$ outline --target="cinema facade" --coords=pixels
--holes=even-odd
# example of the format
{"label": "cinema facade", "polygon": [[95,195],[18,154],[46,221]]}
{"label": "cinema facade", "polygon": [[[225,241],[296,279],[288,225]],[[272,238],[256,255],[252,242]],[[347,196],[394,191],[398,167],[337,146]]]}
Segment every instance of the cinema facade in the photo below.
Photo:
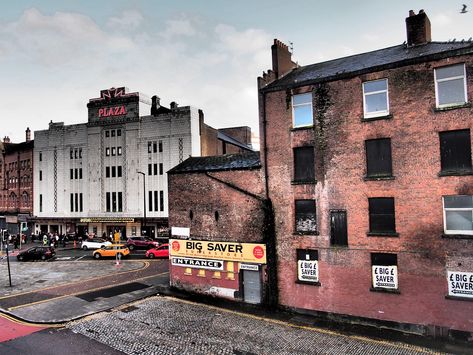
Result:
{"label": "cinema facade", "polygon": [[34,232],[84,235],[92,233],[99,236],[108,235],[116,230],[121,233],[122,240],[131,235],[147,235],[153,237],[168,237],[168,194],[167,171],[190,156],[217,155],[225,151],[241,151],[250,150],[250,132],[248,127],[233,128],[242,137],[248,137],[247,141],[241,142],[229,136],[225,130],[217,130],[205,125],[202,111],[191,106],[179,107],[174,101],[169,108],[161,106],[158,96],[149,97],[137,92],[130,92],[124,87],[102,90],[99,97],[88,101],[88,122],[83,124],[66,125],[62,122],[50,122],[48,129],[35,132],[34,169]]}

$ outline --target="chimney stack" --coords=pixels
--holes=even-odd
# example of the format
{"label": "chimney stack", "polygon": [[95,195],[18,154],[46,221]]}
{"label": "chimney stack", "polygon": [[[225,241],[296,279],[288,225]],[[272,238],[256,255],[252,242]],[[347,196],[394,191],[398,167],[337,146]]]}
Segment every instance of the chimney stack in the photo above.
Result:
{"label": "chimney stack", "polygon": [[407,44],[409,47],[411,46],[423,44],[431,42],[431,26],[430,21],[426,13],[422,10],[416,15],[414,11],[410,9],[409,13],[409,17],[406,18]]}
{"label": "chimney stack", "polygon": [[274,39],[274,43],[271,47],[272,55],[272,68],[277,78],[281,77],[297,66],[298,65],[291,60],[291,53],[287,45],[276,39]]}
{"label": "chimney stack", "polygon": [[5,136],[3,139],[3,142],[6,143],[10,143],[10,139],[9,136]]}
{"label": "chimney stack", "polygon": [[174,101],[170,103],[170,106],[171,110],[174,110],[178,108],[178,106],[177,102],[174,102]]}
{"label": "chimney stack", "polygon": [[29,127],[27,127],[26,132],[26,142],[27,142],[31,141],[31,129],[30,131]]}
{"label": "chimney stack", "polygon": [[158,96],[154,95],[153,97],[152,95],[151,115],[156,116],[157,116],[158,112],[158,108],[160,107],[160,98]]}

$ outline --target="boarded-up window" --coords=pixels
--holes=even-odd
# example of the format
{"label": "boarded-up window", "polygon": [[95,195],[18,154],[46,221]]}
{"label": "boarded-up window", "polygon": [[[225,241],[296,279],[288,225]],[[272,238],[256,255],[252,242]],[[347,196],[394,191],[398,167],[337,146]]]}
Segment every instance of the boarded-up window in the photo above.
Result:
{"label": "boarded-up window", "polygon": [[366,151],[367,173],[367,177],[375,177],[392,176],[392,169],[391,146],[391,140],[388,138],[379,139],[367,140],[365,142]]}
{"label": "boarded-up window", "polygon": [[316,219],[316,211],[315,200],[295,200],[295,222],[296,232],[305,233],[311,233],[316,232],[317,228]]}
{"label": "boarded-up window", "polygon": [[369,218],[370,232],[375,233],[395,233],[395,217],[394,202],[394,198],[369,198]]}
{"label": "boarded-up window", "polygon": [[460,130],[441,132],[440,133],[441,169],[443,173],[454,172],[465,170],[472,170],[471,152],[470,129],[465,130]]}
{"label": "boarded-up window", "polygon": [[314,148],[311,146],[305,147],[294,148],[294,182],[310,182],[315,180],[314,152]]}

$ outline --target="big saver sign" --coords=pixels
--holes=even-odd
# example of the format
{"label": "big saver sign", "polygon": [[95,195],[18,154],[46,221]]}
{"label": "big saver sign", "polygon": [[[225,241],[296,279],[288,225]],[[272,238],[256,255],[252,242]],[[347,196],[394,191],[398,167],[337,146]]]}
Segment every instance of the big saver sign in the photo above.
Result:
{"label": "big saver sign", "polygon": [[248,263],[266,264],[266,244],[246,243],[220,242],[208,241],[186,240],[181,240],[171,239],[169,243],[171,247],[170,250],[170,255],[174,256],[189,257],[207,258]]}

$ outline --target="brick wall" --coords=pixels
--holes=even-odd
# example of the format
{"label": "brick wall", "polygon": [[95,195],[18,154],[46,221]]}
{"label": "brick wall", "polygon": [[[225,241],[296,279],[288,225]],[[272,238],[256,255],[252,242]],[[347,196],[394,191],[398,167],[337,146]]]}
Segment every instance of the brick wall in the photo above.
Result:
{"label": "brick wall", "polygon": [[[317,121],[315,128],[293,130],[290,97],[284,90],[267,94],[265,110],[268,123],[266,129],[269,194],[274,204],[277,242],[280,297],[281,304],[290,307],[385,320],[443,327],[473,332],[472,302],[447,299],[447,270],[457,270],[472,262],[473,240],[442,238],[443,230],[442,195],[473,194],[473,175],[439,177],[440,167],[439,131],[473,128],[473,111],[471,106],[447,111],[435,111],[434,67],[466,62],[469,101],[473,96],[473,59],[469,57],[456,57],[450,59],[377,72],[326,84],[331,104],[323,119],[324,134]],[[366,170],[365,139],[390,138],[392,150],[393,180],[365,181]],[[397,253],[399,274],[399,294],[371,292],[371,252]],[[363,121],[363,104],[362,81],[389,78],[389,101],[391,118],[373,121]],[[397,237],[379,237],[366,236],[369,229],[368,202],[369,197],[394,197]],[[315,145],[316,184],[295,185],[291,183],[293,176],[293,148],[306,145]],[[296,249],[314,248],[319,251],[320,287],[296,284],[297,274]],[[316,199],[318,235],[305,236],[294,233],[294,199]],[[348,225],[348,248],[330,246],[330,216],[331,209],[343,209],[347,211]],[[294,90],[292,94],[315,91],[318,87],[302,87]]]}

